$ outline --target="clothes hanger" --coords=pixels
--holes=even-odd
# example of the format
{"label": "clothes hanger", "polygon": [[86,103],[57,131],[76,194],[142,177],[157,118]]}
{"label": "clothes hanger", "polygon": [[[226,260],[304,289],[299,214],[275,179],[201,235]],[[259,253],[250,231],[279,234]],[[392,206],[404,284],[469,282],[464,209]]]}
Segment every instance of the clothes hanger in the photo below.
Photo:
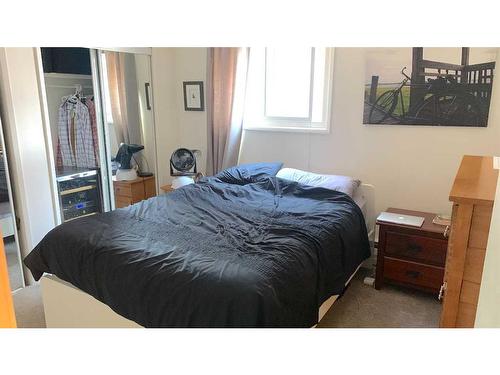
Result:
{"label": "clothes hanger", "polygon": [[65,96],[64,95],[61,99],[62,103],[69,101],[74,104],[79,100],[83,99],[84,101],[86,98],[83,94],[82,84],[76,84],[75,86],[75,90],[74,94]]}

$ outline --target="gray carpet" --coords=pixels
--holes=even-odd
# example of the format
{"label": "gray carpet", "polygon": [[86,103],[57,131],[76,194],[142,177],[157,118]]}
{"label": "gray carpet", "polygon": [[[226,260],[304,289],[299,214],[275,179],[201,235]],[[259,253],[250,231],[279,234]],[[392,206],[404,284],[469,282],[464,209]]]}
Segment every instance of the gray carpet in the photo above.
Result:
{"label": "gray carpet", "polygon": [[342,297],[336,301],[317,327],[322,328],[434,328],[439,326],[441,306],[435,295],[389,285],[385,285],[381,290],[376,290],[372,287],[364,284],[363,280],[365,276],[371,276],[371,271],[362,268],[353,279]]}
{"label": "gray carpet", "polygon": [[13,293],[13,299],[17,324],[18,328],[45,328],[45,318],[41,293],[40,284],[35,285],[24,288]]}
{"label": "gray carpet", "polygon": [[20,261],[18,255],[18,249],[15,241],[12,235],[10,238],[4,238],[5,251],[7,262],[8,267],[9,279],[10,286],[13,291],[23,287],[23,283],[21,267]]}
{"label": "gray carpet", "polygon": [[[363,278],[371,273],[368,269],[360,269],[343,296],[333,306],[318,325],[319,328],[386,328],[390,327],[399,328],[411,328],[422,327],[431,328],[438,327],[441,305],[433,295],[387,285],[381,290],[377,291],[373,287],[363,284]],[[25,328],[45,327],[45,320],[39,284],[22,289],[14,293],[14,302],[18,327]]]}

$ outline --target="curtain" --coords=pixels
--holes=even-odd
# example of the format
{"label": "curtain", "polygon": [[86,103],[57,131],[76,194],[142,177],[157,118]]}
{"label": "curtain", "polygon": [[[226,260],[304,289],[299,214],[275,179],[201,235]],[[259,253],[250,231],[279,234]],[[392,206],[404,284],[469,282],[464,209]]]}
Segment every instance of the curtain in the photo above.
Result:
{"label": "curtain", "polygon": [[130,140],[128,126],[129,122],[128,119],[127,102],[125,80],[125,63],[124,54],[116,52],[105,51],[106,65],[108,80],[108,85],[110,97],[113,122],[118,146],[123,142],[126,143],[130,143]]}
{"label": "curtain", "polygon": [[207,135],[207,175],[213,175],[226,168],[237,164],[239,155],[241,141],[248,66],[249,48],[210,48],[208,53],[207,76],[207,113],[208,120]]}

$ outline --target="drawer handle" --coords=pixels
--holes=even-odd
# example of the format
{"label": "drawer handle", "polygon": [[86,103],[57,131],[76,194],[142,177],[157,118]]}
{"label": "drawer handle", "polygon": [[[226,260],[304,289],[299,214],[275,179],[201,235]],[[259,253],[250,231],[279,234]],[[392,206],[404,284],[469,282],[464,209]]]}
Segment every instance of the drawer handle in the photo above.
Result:
{"label": "drawer handle", "polygon": [[415,271],[409,270],[411,271],[406,271],[406,275],[412,278],[416,278],[415,279],[419,277],[420,273],[419,271]]}
{"label": "drawer handle", "polygon": [[447,283],[445,281],[441,286],[438,297],[438,300],[441,301],[443,297],[446,290]]}
{"label": "drawer handle", "polygon": [[408,249],[409,251],[417,253],[422,251],[422,247],[421,246],[416,244],[411,243],[408,245]]}
{"label": "drawer handle", "polygon": [[443,234],[444,237],[447,238],[449,237],[450,225],[447,225]]}

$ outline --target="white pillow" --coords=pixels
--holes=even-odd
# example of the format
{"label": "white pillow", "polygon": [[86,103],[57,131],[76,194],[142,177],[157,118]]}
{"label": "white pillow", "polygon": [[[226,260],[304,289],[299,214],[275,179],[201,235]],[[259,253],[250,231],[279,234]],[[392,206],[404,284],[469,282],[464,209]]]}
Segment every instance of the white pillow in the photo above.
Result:
{"label": "white pillow", "polygon": [[361,181],[348,176],[336,175],[326,175],[318,174],[291,168],[283,168],[275,175],[277,177],[301,183],[309,186],[320,187],[342,192],[348,195],[352,198],[355,192],[360,185]]}

